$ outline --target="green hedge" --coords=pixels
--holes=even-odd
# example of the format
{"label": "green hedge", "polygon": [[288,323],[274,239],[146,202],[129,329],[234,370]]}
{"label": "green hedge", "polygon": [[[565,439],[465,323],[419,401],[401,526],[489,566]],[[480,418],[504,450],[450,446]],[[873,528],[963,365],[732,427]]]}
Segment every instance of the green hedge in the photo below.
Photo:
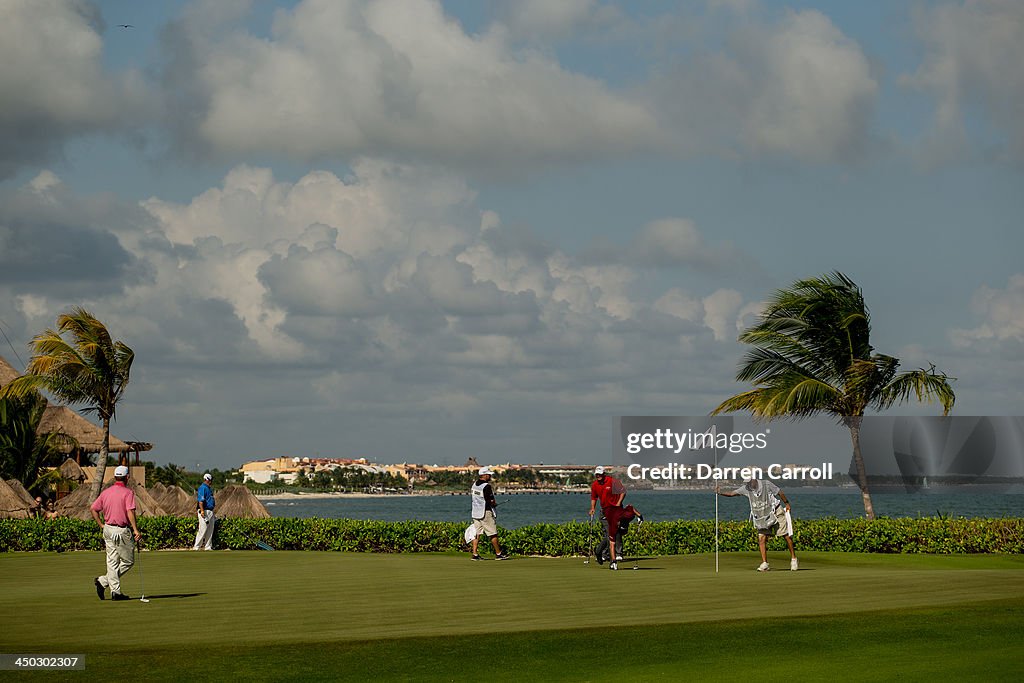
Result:
{"label": "green hedge", "polygon": [[[795,543],[800,550],[850,552],[955,554],[982,553],[1024,554],[1024,519],[886,518],[873,521],[826,518],[796,522]],[[416,521],[392,522],[328,519],[271,518],[258,520],[229,518],[218,521],[215,534],[215,548],[256,549],[258,540],[278,550],[305,550],[363,552],[431,552],[463,550],[463,523]],[[52,520],[0,520],[0,552],[37,551],[101,550],[104,545],[96,523],[64,518]],[[714,552],[714,522],[681,520],[646,524],[632,529],[625,539],[625,552],[634,555],[666,555]],[[584,555],[600,533],[596,527],[583,523],[533,525],[512,530],[500,529],[501,543],[510,553],[528,555]],[[153,549],[188,548],[193,544],[197,523],[194,518],[142,517],[139,522],[146,546]],[[719,528],[719,548],[724,552],[754,549],[754,531],[748,522],[722,522]],[[771,539],[770,548],[784,549],[783,539]]]}

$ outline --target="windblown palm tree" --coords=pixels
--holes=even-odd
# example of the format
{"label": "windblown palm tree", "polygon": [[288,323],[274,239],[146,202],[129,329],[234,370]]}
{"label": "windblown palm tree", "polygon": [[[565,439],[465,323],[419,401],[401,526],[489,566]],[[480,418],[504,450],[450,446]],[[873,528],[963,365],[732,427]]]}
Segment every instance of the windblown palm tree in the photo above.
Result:
{"label": "windblown palm tree", "polygon": [[867,518],[875,519],[860,443],[860,429],[866,409],[883,410],[914,397],[919,401],[939,400],[946,416],[956,400],[948,375],[936,371],[935,367],[898,373],[900,362],[896,357],[875,353],[870,343],[870,320],[861,289],[843,273],[835,272],[828,275],[797,281],[790,288],[777,290],[756,323],[740,335],[739,340],[754,347],[745,354],[736,376],[737,381],[754,383],[755,388],[725,400],[711,414],[748,410],[757,419],[800,419],[823,413],[831,415],[850,430],[853,447],[853,456]]}
{"label": "windblown palm tree", "polygon": [[[23,396],[35,390],[46,390],[56,398],[69,404],[86,404],[85,412],[95,412],[102,421],[104,435],[97,463],[96,477],[92,483],[91,499],[96,499],[102,487],[109,447],[110,421],[114,419],[117,405],[122,397],[128,383],[135,352],[121,341],[114,341],[104,325],[85,309],[77,307],[57,318],[57,332],[50,329],[32,339],[34,353],[23,376],[12,381],[0,391],[0,398],[7,396]],[[69,334],[70,342],[63,338],[64,333]]]}

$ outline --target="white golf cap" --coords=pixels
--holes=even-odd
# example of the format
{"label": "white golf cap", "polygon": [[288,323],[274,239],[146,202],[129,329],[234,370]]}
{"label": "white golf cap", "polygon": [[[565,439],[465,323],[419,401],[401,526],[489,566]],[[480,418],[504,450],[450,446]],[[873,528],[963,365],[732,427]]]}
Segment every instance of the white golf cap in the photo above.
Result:
{"label": "white golf cap", "polygon": [[605,468],[602,466],[597,466],[594,471],[595,476],[596,475],[600,475],[605,474]]}
{"label": "white golf cap", "polygon": [[212,481],[212,475],[209,473],[205,473],[203,477],[204,480],[208,481]]}
{"label": "white golf cap", "polygon": [[478,473],[480,476],[493,474],[493,472],[488,466],[484,466],[479,468]]}
{"label": "white golf cap", "polygon": [[114,477],[128,476],[129,472],[128,466],[120,465],[115,468],[114,473]]}

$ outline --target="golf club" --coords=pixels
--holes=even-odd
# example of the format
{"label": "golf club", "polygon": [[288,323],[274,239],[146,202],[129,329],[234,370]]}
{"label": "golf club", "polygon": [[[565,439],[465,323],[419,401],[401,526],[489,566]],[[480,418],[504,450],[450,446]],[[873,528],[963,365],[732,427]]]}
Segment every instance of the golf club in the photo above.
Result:
{"label": "golf club", "polygon": [[597,519],[592,514],[588,527],[588,531],[586,536],[587,554],[584,564],[589,564],[592,555],[596,561],[596,555],[599,536]]}
{"label": "golf club", "polygon": [[138,545],[138,551],[136,561],[139,570],[141,594],[140,602],[144,603],[148,603],[151,601],[145,597],[144,580],[144,575],[141,564],[141,558],[142,550],[140,541]]}

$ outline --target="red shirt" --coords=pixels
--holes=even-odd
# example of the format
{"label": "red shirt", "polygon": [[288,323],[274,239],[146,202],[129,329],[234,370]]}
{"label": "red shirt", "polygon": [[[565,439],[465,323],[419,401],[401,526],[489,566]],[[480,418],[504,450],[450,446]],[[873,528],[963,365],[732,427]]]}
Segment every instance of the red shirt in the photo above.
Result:
{"label": "red shirt", "polygon": [[91,505],[92,510],[101,512],[105,524],[120,526],[129,526],[127,511],[136,509],[135,497],[133,491],[126,486],[124,482],[116,481],[113,485],[104,490]]}
{"label": "red shirt", "polygon": [[625,493],[624,487],[618,480],[605,474],[603,483],[596,480],[591,483],[591,499],[600,501],[602,508],[614,507],[618,501],[619,496]]}

